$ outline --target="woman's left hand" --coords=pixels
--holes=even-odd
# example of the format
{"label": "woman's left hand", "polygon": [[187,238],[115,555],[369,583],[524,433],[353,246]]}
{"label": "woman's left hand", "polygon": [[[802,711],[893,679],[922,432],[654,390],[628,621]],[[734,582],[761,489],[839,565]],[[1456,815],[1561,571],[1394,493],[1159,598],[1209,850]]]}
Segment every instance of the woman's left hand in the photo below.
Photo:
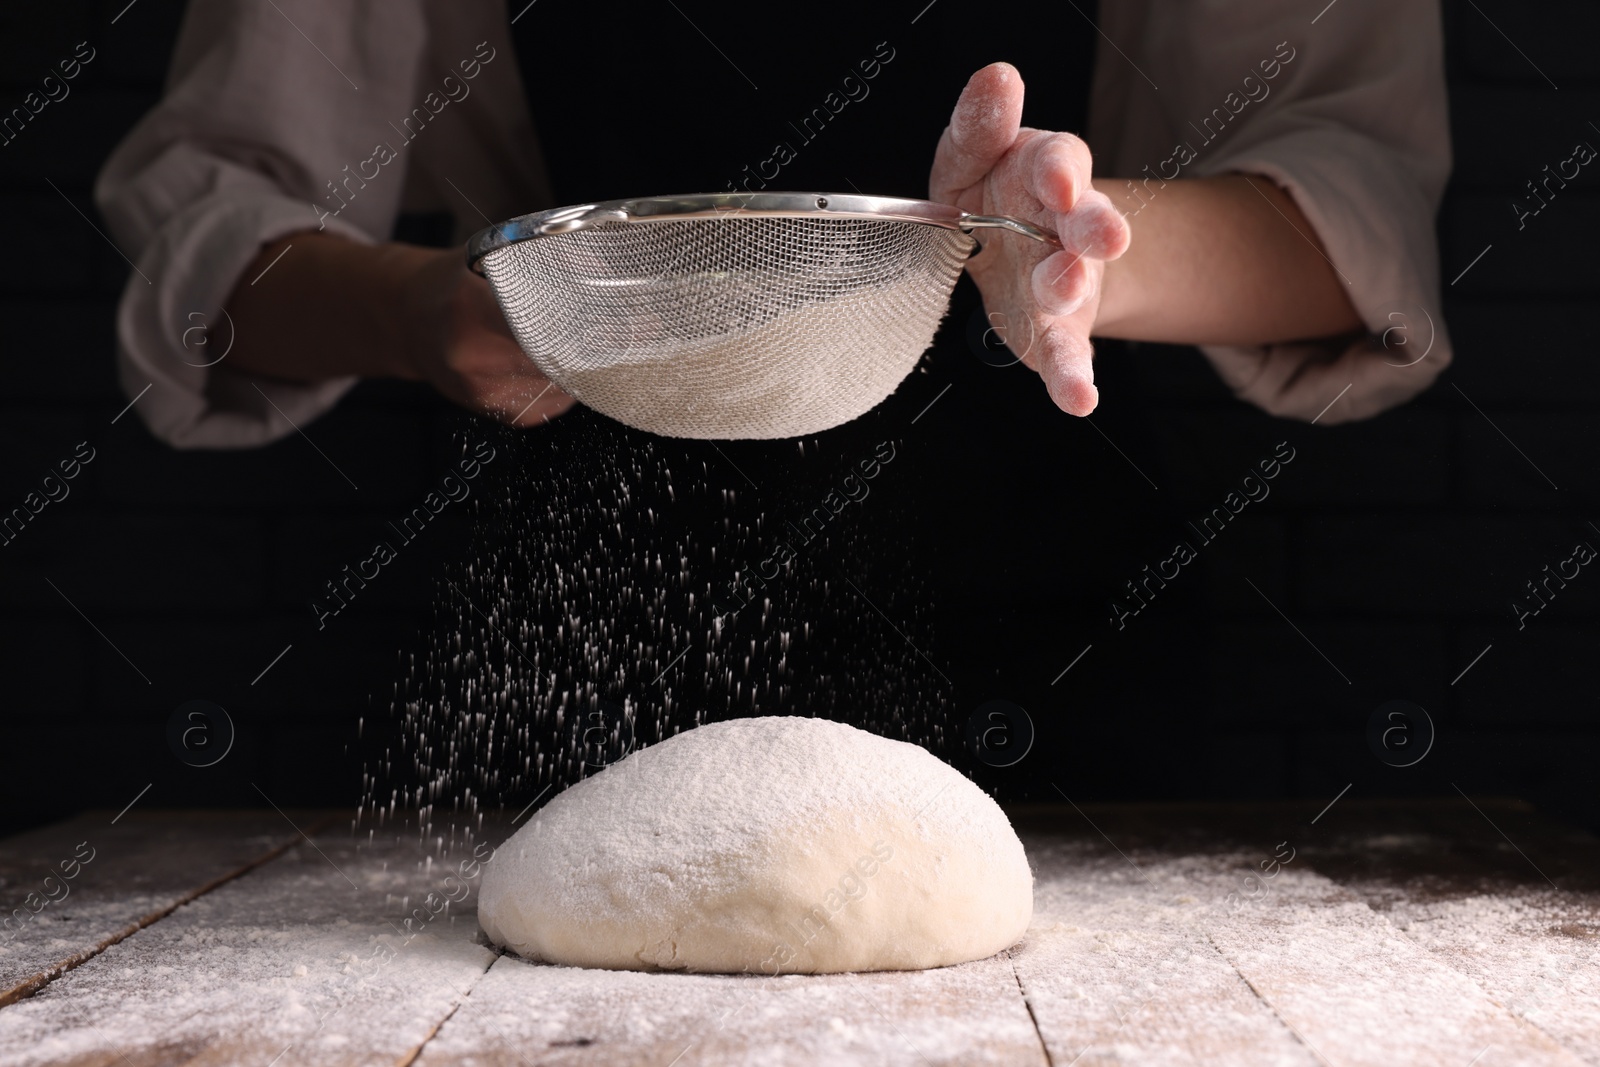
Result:
{"label": "woman's left hand", "polygon": [[993,327],[1017,357],[1041,375],[1054,402],[1067,413],[1087,416],[1096,406],[1090,337],[1097,318],[1105,260],[1118,258],[1128,247],[1131,229],[1106,195],[1091,188],[1092,158],[1087,145],[1074,135],[1020,127],[1024,87],[1019,73],[1007,63],[995,63],[977,72],[965,86],[937,148],[930,180],[930,197],[972,213],[1012,215],[1058,233],[1063,247],[1059,252],[1023,236],[977,230],[984,247],[966,265],[982,294]]}

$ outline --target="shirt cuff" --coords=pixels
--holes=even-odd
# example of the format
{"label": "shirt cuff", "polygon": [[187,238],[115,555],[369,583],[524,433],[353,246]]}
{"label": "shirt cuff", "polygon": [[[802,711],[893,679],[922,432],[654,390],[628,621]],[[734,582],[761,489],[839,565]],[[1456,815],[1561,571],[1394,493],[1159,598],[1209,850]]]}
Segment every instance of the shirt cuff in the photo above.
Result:
{"label": "shirt cuff", "polygon": [[311,384],[286,383],[230,368],[226,357],[235,339],[234,326],[224,310],[225,301],[263,245],[298,232],[318,229],[366,244],[374,243],[368,234],[331,216],[320,221],[309,203],[262,190],[227,190],[207,197],[173,215],[150,241],[121,300],[117,320],[119,380],[130,398],[147,390],[137,407],[147,427],[158,438],[178,448],[251,448],[283,438],[332,408],[359,378],[341,377]]}
{"label": "shirt cuff", "polygon": [[1257,346],[1202,346],[1202,350],[1235,395],[1276,415],[1330,424],[1366,418],[1403,403],[1430,386],[1452,359],[1452,349],[1439,308],[1438,270],[1432,206],[1401,166],[1367,138],[1318,132],[1286,136],[1234,156],[1213,160],[1206,173],[1239,172],[1264,176],[1288,191],[1314,230],[1369,335]]}

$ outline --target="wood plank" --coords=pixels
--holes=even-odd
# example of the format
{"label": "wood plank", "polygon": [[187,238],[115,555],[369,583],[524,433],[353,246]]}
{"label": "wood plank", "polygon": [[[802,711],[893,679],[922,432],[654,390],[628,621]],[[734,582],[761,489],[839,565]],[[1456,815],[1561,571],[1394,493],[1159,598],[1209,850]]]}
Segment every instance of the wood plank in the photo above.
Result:
{"label": "wood plank", "polygon": [[254,1063],[266,1065],[402,1062],[417,1049],[496,957],[479,940],[472,898],[448,908],[407,938],[403,918],[429,892],[455,892],[444,879],[456,869],[452,860],[429,862],[415,842],[354,842],[345,826],[241,876],[111,947],[27,999],[0,1010],[0,1062],[19,1067]]}
{"label": "wood plank", "polygon": [[[42,911],[0,965],[82,951],[159,904],[171,914],[103,950],[27,999],[0,1009],[0,1063],[32,1065],[299,1063],[673,1063],[1026,1063],[1111,1062],[1441,1065],[1600,1062],[1600,843],[1508,804],[1361,804],[1348,797],[1314,828],[1292,805],[1132,806],[1042,809],[1019,821],[1037,876],[1035,925],[1011,955],[933,972],[771,978],[583,971],[497,957],[481,943],[470,898],[450,908],[386,962],[378,946],[398,946],[400,917],[453,868],[437,858],[430,867],[416,843],[353,843],[342,826],[286,853],[178,907],[211,871],[274,842],[281,815],[140,816],[151,824],[109,842],[73,881],[72,895]],[[0,890],[11,892],[72,853],[83,827],[72,823],[0,843]],[[1285,836],[1304,848],[1269,880],[1247,881]],[[43,924],[58,909],[69,915],[70,940]]]}
{"label": "wood plank", "polygon": [[1476,982],[1518,1019],[1542,1032],[1591,1064],[1600,1063],[1600,909],[1593,903],[1574,903],[1550,892],[1514,896],[1499,894],[1451,900],[1401,901],[1386,911],[1389,921],[1427,951]]}
{"label": "wood plank", "polygon": [[[125,813],[95,812],[0,841],[0,890],[9,922],[0,932],[0,1007],[33,993],[51,980],[192,899],[278,854],[299,837],[283,815],[272,811],[231,813],[135,811]],[[290,814],[305,826],[315,817],[297,811]]]}
{"label": "wood plank", "polygon": [[1521,805],[1480,801],[1475,809],[1464,801],[1447,809],[1410,809],[1380,829],[1352,830],[1315,849],[1315,863],[1435,957],[1471,978],[1510,1012],[1590,1063],[1600,1063],[1600,842],[1592,834],[1549,822]]}
{"label": "wood plank", "polygon": [[[1164,979],[1177,996],[1142,1000],[1139,983],[1163,980],[1149,970],[1158,932],[1169,925],[1205,936],[1299,1041],[1321,1061],[1345,1064],[1406,1062],[1461,1067],[1483,1052],[1481,1063],[1578,1063],[1570,1048],[1524,1024],[1471,978],[1415,943],[1363,900],[1312,869],[1306,855],[1261,879],[1282,838],[1322,841],[1327,838],[1281,805],[1140,806],[1036,811],[1024,816],[1024,839],[1040,873],[1041,912],[1096,904],[1092,890],[1096,879],[1119,884],[1128,902],[1128,918],[1143,927],[1136,937],[1119,940],[1073,916],[1063,920],[1080,943],[1053,947],[1062,969],[1077,968],[1091,977],[1079,985],[1079,1003],[1065,1005],[1036,981],[1029,997],[1056,1060],[1067,1063],[1088,1042],[1062,1040],[1062,1032],[1095,1020],[1095,993],[1100,990],[1100,1031],[1111,1030],[1137,1050],[1157,1039],[1136,1021],[1156,1010],[1166,1015],[1160,1024],[1180,1033],[1203,972],[1204,953],[1174,936],[1171,959],[1155,957],[1161,970],[1174,958],[1185,960],[1180,975]],[[1457,839],[1468,833],[1458,810],[1468,805],[1355,803],[1339,813],[1350,825],[1395,827],[1399,818],[1450,818]],[[1132,957],[1133,978],[1096,976],[1085,931],[1114,959],[1118,948]],[[1225,1009],[1217,1005],[1196,1015],[1195,1025],[1211,1026]],[[1018,954],[1024,985],[1036,979]],[[1106,926],[1105,911],[1079,911]],[[1052,849],[1067,853],[1064,863],[1048,862]],[[1267,1050],[1239,1058],[1265,1061]],[[1226,1059],[1212,1051],[1195,1059]],[[1079,1063],[1092,1062],[1094,1045]],[[1184,1059],[1164,1052],[1157,1059]],[[1260,845],[1244,844],[1254,833]]]}
{"label": "wood plank", "polygon": [[706,1067],[737,1064],[921,1065],[964,1064],[1046,1065],[1047,1060],[1020,993],[1010,960],[1003,954],[979,962],[929,971],[770,977],[603,971],[533,964],[511,956],[501,957],[422,1052],[416,1067],[606,1064],[610,1067]]}
{"label": "wood plank", "polygon": [[1134,1062],[1170,1064],[1315,1065],[1317,1059],[1249,988],[1207,938],[1194,914],[1198,900],[1187,886],[1185,867],[1196,861],[1179,853],[1139,853],[1136,867],[1097,837],[1093,841],[1028,833],[1023,838],[1036,874],[1035,919],[1023,944],[1013,951],[1021,982],[1054,1064],[1091,1065]]}
{"label": "wood plank", "polygon": [[[1459,1067],[1471,1063],[1502,1065],[1579,1065],[1583,1061],[1545,1034],[1522,1023],[1465,973],[1445,964],[1350,891],[1298,863],[1279,871],[1259,898],[1207,921],[1208,936],[1251,986],[1323,1061],[1347,1067],[1403,1063],[1434,1067]],[[1202,893],[1221,899],[1238,890],[1253,865],[1245,854],[1234,872],[1191,879]]]}

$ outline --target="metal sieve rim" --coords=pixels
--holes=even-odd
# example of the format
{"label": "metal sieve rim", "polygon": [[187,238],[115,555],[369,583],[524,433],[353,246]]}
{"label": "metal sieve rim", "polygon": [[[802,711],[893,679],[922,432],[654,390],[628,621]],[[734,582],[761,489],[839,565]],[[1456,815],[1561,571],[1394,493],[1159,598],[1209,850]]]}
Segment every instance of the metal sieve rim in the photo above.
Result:
{"label": "metal sieve rim", "polygon": [[478,231],[466,244],[469,267],[481,274],[481,260],[491,252],[523,241],[575,231],[606,223],[643,223],[742,216],[769,217],[844,218],[910,222],[966,232],[982,228],[1005,229],[1059,249],[1060,241],[1052,232],[1017,218],[966,213],[951,205],[922,200],[861,195],[808,192],[761,192],[696,194],[631,198],[567,206],[521,215]]}

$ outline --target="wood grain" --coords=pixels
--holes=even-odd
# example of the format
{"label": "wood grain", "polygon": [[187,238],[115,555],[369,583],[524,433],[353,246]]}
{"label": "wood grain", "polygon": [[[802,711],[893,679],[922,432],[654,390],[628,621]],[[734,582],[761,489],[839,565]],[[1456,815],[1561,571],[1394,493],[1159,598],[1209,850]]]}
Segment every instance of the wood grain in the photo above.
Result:
{"label": "wood grain", "polygon": [[1141,853],[1136,866],[1103,842],[1029,835],[1024,839],[1037,876],[1034,923],[1023,943],[1013,951],[1019,976],[1054,1063],[1087,1066],[1115,1063],[1315,1065],[1315,1057],[1256,994],[1206,936],[1204,908],[1188,882],[1182,855]]}
{"label": "wood grain", "polygon": [[944,1064],[998,1064],[1043,1067],[1047,1061],[1005,955],[961,966],[927,971],[813,976],[733,976],[597,971],[532,964],[503,956],[423,1051],[417,1067],[464,1064],[513,1066],[530,1064],[705,1067],[735,1064],[939,1065]]}
{"label": "wood grain", "polygon": [[0,1063],[29,1067],[189,1064],[608,1064],[1078,1064],[1404,1064],[1471,1066],[1600,1063],[1600,842],[1510,802],[1456,800],[1398,804],[1343,801],[1313,824],[1319,805],[1051,806],[1013,812],[1036,872],[1036,922],[1011,953],[939,971],[774,978],[595,971],[539,965],[496,954],[481,941],[470,896],[406,933],[403,920],[428,891],[440,892],[456,861],[411,841],[351,840],[344,819],[307,846],[280,814],[128,815],[116,829],[101,815],[0,843],[1,888],[20,893],[92,831],[102,834],[67,898],[46,907],[0,959],[11,986],[67,959],[79,963],[0,1011]]}
{"label": "wood grain", "polygon": [[[1349,879],[1352,867],[1370,867],[1373,853],[1415,843],[1417,827],[1433,827],[1452,893],[1467,881],[1494,895],[1541,878],[1515,848],[1472,845],[1486,833],[1494,836],[1491,813],[1508,825],[1526,806],[1494,801],[1475,807],[1466,800],[1407,804],[1349,804],[1320,829],[1282,805],[1132,806],[1029,816],[1036,833],[1024,835],[1040,876],[1040,910],[1058,907],[1062,893],[1078,905],[1121,890],[1148,943],[1154,930],[1171,927],[1203,935],[1283,1027],[1319,1062],[1344,1064],[1410,1064],[1581,1063],[1582,1035],[1600,1019],[1600,1002],[1564,995],[1565,1031],[1542,1031],[1505,1004],[1496,987],[1420,941],[1357,893],[1312,868],[1316,862]],[[1178,941],[1182,966],[1143,1010],[1186,1014],[1199,997],[1206,953]],[[1574,884],[1567,915],[1595,902],[1577,846],[1594,838],[1565,828],[1547,832],[1567,845],[1562,875]],[[1397,896],[1420,904],[1441,891],[1438,877],[1415,879]],[[1213,1010],[1177,1029],[1191,1042],[1224,1017]],[[1039,998],[1033,1006],[1048,1039],[1062,1030],[1051,1005]],[[1248,1055],[1213,1051],[1193,1059],[1262,1062],[1271,1050],[1264,1047]],[[1137,1047],[1153,1040],[1146,1032],[1128,1040],[1132,1019],[1119,1037]],[[1535,946],[1527,942],[1504,948],[1506,963]],[[1142,1059],[1183,1062],[1185,1058],[1162,1052]],[[1036,836],[1040,820],[1057,828],[1044,838]],[[1522,828],[1531,844],[1540,839],[1532,822]],[[1053,871],[1052,852],[1066,853]],[[1084,913],[1106,925],[1092,906]],[[1556,1004],[1546,982],[1546,1005]],[[1495,889],[1483,886],[1492,871]]]}
{"label": "wood grain", "polygon": [[1413,1064],[1423,1067],[1461,1067],[1465,1064],[1580,1066],[1582,1060],[1545,1034],[1526,1026],[1470,977],[1427,950],[1354,895],[1311,870],[1279,874],[1267,895],[1208,928],[1212,941],[1267,1004],[1325,1062],[1350,1067]]}
{"label": "wood grain", "polygon": [[1411,806],[1395,811],[1381,830],[1353,829],[1316,848],[1313,861],[1422,948],[1472,980],[1526,1026],[1548,1036],[1590,1063],[1600,1063],[1600,842],[1592,835],[1542,819],[1524,805],[1482,803],[1443,807]]}
{"label": "wood grain", "polygon": [[317,836],[314,846],[302,843],[134,934],[27,998],[0,1011],[0,1061],[9,1065],[104,1065],[274,1063],[279,1067],[301,1064],[394,1063],[410,1055],[481,977],[495,954],[479,942],[471,899],[407,933],[403,920],[428,891],[437,891],[453,868],[434,862],[414,843],[354,843],[346,831]]}
{"label": "wood grain", "polygon": [[[295,842],[299,836],[283,815],[273,812],[218,813],[95,812],[0,841],[0,892],[11,909],[11,925],[0,933],[0,1007],[27,996],[136,931],[168,915],[174,909],[273,858]],[[33,911],[28,902],[29,893],[37,900],[59,897]],[[319,816],[292,813],[305,821]],[[86,864],[74,857],[92,856]]]}

